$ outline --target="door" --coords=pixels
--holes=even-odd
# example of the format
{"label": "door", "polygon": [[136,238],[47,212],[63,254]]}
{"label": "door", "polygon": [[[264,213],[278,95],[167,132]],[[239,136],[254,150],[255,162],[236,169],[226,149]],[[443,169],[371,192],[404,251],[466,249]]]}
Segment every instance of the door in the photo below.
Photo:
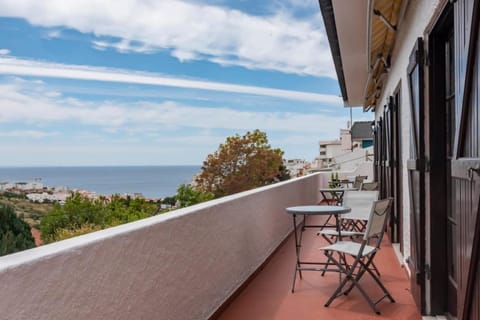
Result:
{"label": "door", "polygon": [[394,199],[394,203],[387,227],[387,231],[392,242],[399,242],[399,215],[398,204],[400,188],[396,185],[398,182],[398,173],[397,169],[398,157],[398,147],[400,143],[398,135],[398,128],[395,128],[395,121],[396,107],[399,107],[395,103],[394,97],[390,97],[388,103],[385,107],[383,116],[384,122],[383,132],[384,142],[384,159],[383,163],[384,177],[384,181],[382,181],[382,198],[393,197]]}
{"label": "door", "polygon": [[444,51],[445,67],[444,71],[445,73],[445,90],[443,96],[443,103],[445,115],[444,122],[446,143],[445,144],[445,173],[446,201],[445,205],[446,217],[444,217],[446,228],[446,250],[445,254],[446,260],[446,287],[447,291],[446,300],[447,313],[452,317],[457,317],[457,269],[456,252],[457,219],[456,213],[453,209],[453,194],[451,169],[454,158],[455,125],[456,121],[455,108],[455,101],[454,44],[454,36],[453,29],[451,29],[445,36],[442,42],[442,46]]}
{"label": "door", "polygon": [[391,112],[392,114],[392,183],[394,202],[393,210],[395,219],[395,233],[397,236],[394,241],[400,243],[400,251],[404,254],[403,243],[403,197],[402,193],[403,187],[402,179],[401,142],[401,132],[400,134],[401,122],[400,110],[401,102],[401,87],[399,83],[392,98]]}
{"label": "door", "polygon": [[480,12],[480,5],[478,0],[456,1],[454,5],[455,92],[455,119],[453,155],[451,161],[451,192],[450,199],[452,214],[456,220],[455,249],[457,284],[457,309],[458,319],[480,319],[480,286],[479,267],[478,263],[480,247],[480,131],[479,61],[478,42]]}
{"label": "door", "polygon": [[[383,158],[382,165],[384,173],[383,175],[384,181],[382,191],[382,198],[393,196],[392,187],[392,144],[391,137],[392,139],[391,130],[391,114],[392,102],[390,97],[388,104],[385,107],[383,117],[384,121],[383,134],[384,140],[383,151]],[[392,224],[389,224],[389,227],[392,227]]]}
{"label": "door", "polygon": [[382,117],[380,117],[376,124],[374,131],[374,180],[379,183],[379,189],[381,193],[383,181],[382,172],[382,155],[383,141],[382,137],[383,133],[382,129],[383,125]]}
{"label": "door", "polygon": [[429,36],[430,70],[429,114],[428,121],[429,130],[428,153],[431,160],[430,170],[427,174],[429,183],[428,187],[431,195],[429,199],[430,230],[430,249],[431,275],[430,289],[431,313],[436,314],[447,314],[451,319],[457,317],[457,248],[458,218],[453,209],[453,194],[452,163],[454,159],[454,151],[457,117],[455,107],[456,94],[455,89],[455,40],[453,28],[453,6],[448,4]]}
{"label": "door", "polygon": [[407,70],[410,101],[411,126],[410,143],[410,154],[407,164],[410,202],[410,230],[411,240],[410,256],[408,262],[411,273],[411,288],[414,299],[422,313],[425,311],[425,281],[424,277],[425,253],[425,172],[426,166],[424,140],[424,74],[423,40],[418,38],[410,56],[410,61]]}
{"label": "door", "polygon": [[428,205],[430,232],[430,261],[431,267],[430,296],[432,314],[448,314],[450,318],[455,318],[457,314],[457,272],[458,268],[456,256],[457,248],[458,220],[453,208],[453,184],[451,170],[454,157],[454,149],[456,126],[455,95],[455,59],[453,21],[453,6],[448,4],[429,37],[430,67],[429,121],[428,144],[428,155],[431,160],[430,170],[427,174],[429,183],[428,187],[430,196]]}

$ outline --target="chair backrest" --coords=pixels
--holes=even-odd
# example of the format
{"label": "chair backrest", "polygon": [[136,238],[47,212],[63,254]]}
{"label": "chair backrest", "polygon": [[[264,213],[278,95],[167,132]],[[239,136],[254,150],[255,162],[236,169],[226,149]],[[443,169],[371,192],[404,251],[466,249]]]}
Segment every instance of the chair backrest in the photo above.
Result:
{"label": "chair backrest", "polygon": [[360,176],[356,176],[354,182],[353,187],[359,189],[360,189],[362,183],[366,178],[367,180],[367,176],[362,176],[358,175]]}
{"label": "chair backrest", "polygon": [[347,191],[345,192],[343,197],[344,203],[344,205],[349,206],[346,204],[352,201],[359,200],[373,201],[378,199],[379,192],[376,190],[372,191]]}
{"label": "chair backrest", "polygon": [[388,199],[377,200],[373,202],[371,210],[364,237],[364,240],[368,240],[373,237],[378,237],[377,247],[379,247],[386,225],[391,209],[393,201],[393,198],[386,198]]}
{"label": "chair backrest", "polygon": [[365,182],[361,184],[360,190],[365,191],[373,191],[378,189],[378,182]]}
{"label": "chair backrest", "polygon": [[370,215],[373,202],[378,199],[378,191],[346,191],[344,195],[342,205],[348,207],[352,209],[351,213],[346,214],[341,216],[343,217],[341,218],[352,219],[368,220]]}

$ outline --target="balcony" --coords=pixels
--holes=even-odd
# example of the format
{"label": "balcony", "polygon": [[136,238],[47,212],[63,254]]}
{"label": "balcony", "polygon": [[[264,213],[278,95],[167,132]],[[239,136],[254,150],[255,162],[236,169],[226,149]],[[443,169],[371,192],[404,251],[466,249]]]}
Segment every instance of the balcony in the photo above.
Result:
{"label": "balcony", "polygon": [[[304,320],[333,319],[341,320],[346,319],[364,320],[379,319],[411,320],[422,319],[410,293],[410,285],[406,271],[400,265],[389,240],[384,238],[381,249],[375,258],[375,262],[381,274],[381,279],[396,301],[393,305],[387,299],[377,304],[382,314],[378,316],[374,313],[356,288],[352,290],[348,297],[341,297],[337,299],[327,308],[323,306],[338,285],[338,274],[329,273],[322,277],[320,272],[303,271],[303,279],[299,280],[298,275],[294,294],[291,293],[292,278],[295,258],[293,236],[290,236],[285,242],[275,253],[264,267],[255,277],[222,311],[219,316],[218,320],[265,319],[300,319]],[[306,229],[302,244],[302,256],[313,261],[325,261],[325,256],[317,249],[327,242],[316,235],[316,230]],[[372,298],[380,298],[382,293],[368,275],[360,282]],[[321,219],[314,221],[309,219],[309,223],[322,223]]]}
{"label": "balcony", "polygon": [[[352,294],[348,301],[336,302],[328,309],[321,306],[333,288],[336,277],[331,274],[321,278],[319,274],[308,273],[298,284],[296,293],[290,294],[294,249],[291,237],[292,225],[291,217],[285,214],[285,207],[296,205],[317,203],[320,199],[318,189],[327,185],[329,175],[315,174],[230,196],[176,211],[40,247],[0,258],[0,307],[3,319],[207,319],[213,316],[223,319],[303,319],[358,315],[368,319],[374,316],[362,299]],[[380,306],[385,316],[394,319],[414,319],[416,315],[405,273],[400,267],[389,244],[385,243],[386,250],[381,250],[379,268],[385,282],[398,302],[394,304],[386,303]],[[232,302],[231,298],[260,266],[265,267]],[[305,246],[315,249],[319,244],[316,237],[306,235],[304,240],[312,240]],[[230,302],[220,315],[218,309]]]}

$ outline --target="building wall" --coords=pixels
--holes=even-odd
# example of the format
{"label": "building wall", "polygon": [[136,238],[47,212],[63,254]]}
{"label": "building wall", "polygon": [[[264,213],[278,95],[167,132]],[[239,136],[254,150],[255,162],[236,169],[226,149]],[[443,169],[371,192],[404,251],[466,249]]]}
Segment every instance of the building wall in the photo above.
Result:
{"label": "building wall", "polygon": [[343,149],[341,144],[332,144],[326,146],[326,155],[328,158],[332,158],[345,152]]}
{"label": "building wall", "polygon": [[330,174],[314,174],[200,204],[168,213],[17,253],[0,258],[0,290],[3,294],[0,300],[1,319],[34,319],[38,320],[75,319],[173,319],[177,320],[206,319],[251,275],[293,230],[292,217],[284,212],[287,206],[314,204],[320,200],[319,188],[327,186]]}
{"label": "building wall", "polygon": [[400,108],[401,120],[402,125],[401,130],[402,156],[403,170],[402,174],[403,178],[403,236],[404,258],[408,258],[410,254],[410,204],[407,167],[406,162],[409,158],[410,132],[411,115],[410,110],[410,101],[407,76],[407,67],[409,63],[410,54],[415,44],[417,38],[423,36],[426,29],[431,22],[432,17],[436,15],[440,8],[441,1],[437,0],[420,0],[416,1],[409,1],[403,22],[399,27],[395,47],[392,54],[391,60],[392,64],[389,72],[386,78],[384,88],[376,106],[375,115],[377,121],[384,111],[384,106],[387,102],[388,97],[392,95],[399,84],[401,84],[401,104]]}
{"label": "building wall", "polygon": [[358,148],[351,152],[344,153],[336,157],[333,162],[337,164],[338,168],[334,170],[349,171],[353,171],[367,163],[367,167],[371,167],[372,168],[368,174],[368,179],[372,180],[374,179],[373,174],[373,158],[366,160],[368,159],[367,155],[373,155],[373,147],[368,147],[370,148],[362,149]]}
{"label": "building wall", "polygon": [[351,150],[352,148],[352,140],[350,130],[344,129],[340,129],[340,137],[341,145],[343,150]]}

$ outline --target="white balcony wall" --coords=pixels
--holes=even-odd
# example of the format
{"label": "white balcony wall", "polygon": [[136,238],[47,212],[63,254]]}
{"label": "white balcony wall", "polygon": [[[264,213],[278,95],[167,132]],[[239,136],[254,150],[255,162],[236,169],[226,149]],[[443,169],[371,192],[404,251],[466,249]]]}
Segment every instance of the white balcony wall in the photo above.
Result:
{"label": "white balcony wall", "polygon": [[318,189],[327,185],[329,174],[316,174],[241,193],[176,211],[18,253],[0,258],[0,319],[28,319],[176,319],[207,319],[255,271],[289,234],[293,229],[292,218],[284,212],[287,206],[317,203],[320,199]]}

